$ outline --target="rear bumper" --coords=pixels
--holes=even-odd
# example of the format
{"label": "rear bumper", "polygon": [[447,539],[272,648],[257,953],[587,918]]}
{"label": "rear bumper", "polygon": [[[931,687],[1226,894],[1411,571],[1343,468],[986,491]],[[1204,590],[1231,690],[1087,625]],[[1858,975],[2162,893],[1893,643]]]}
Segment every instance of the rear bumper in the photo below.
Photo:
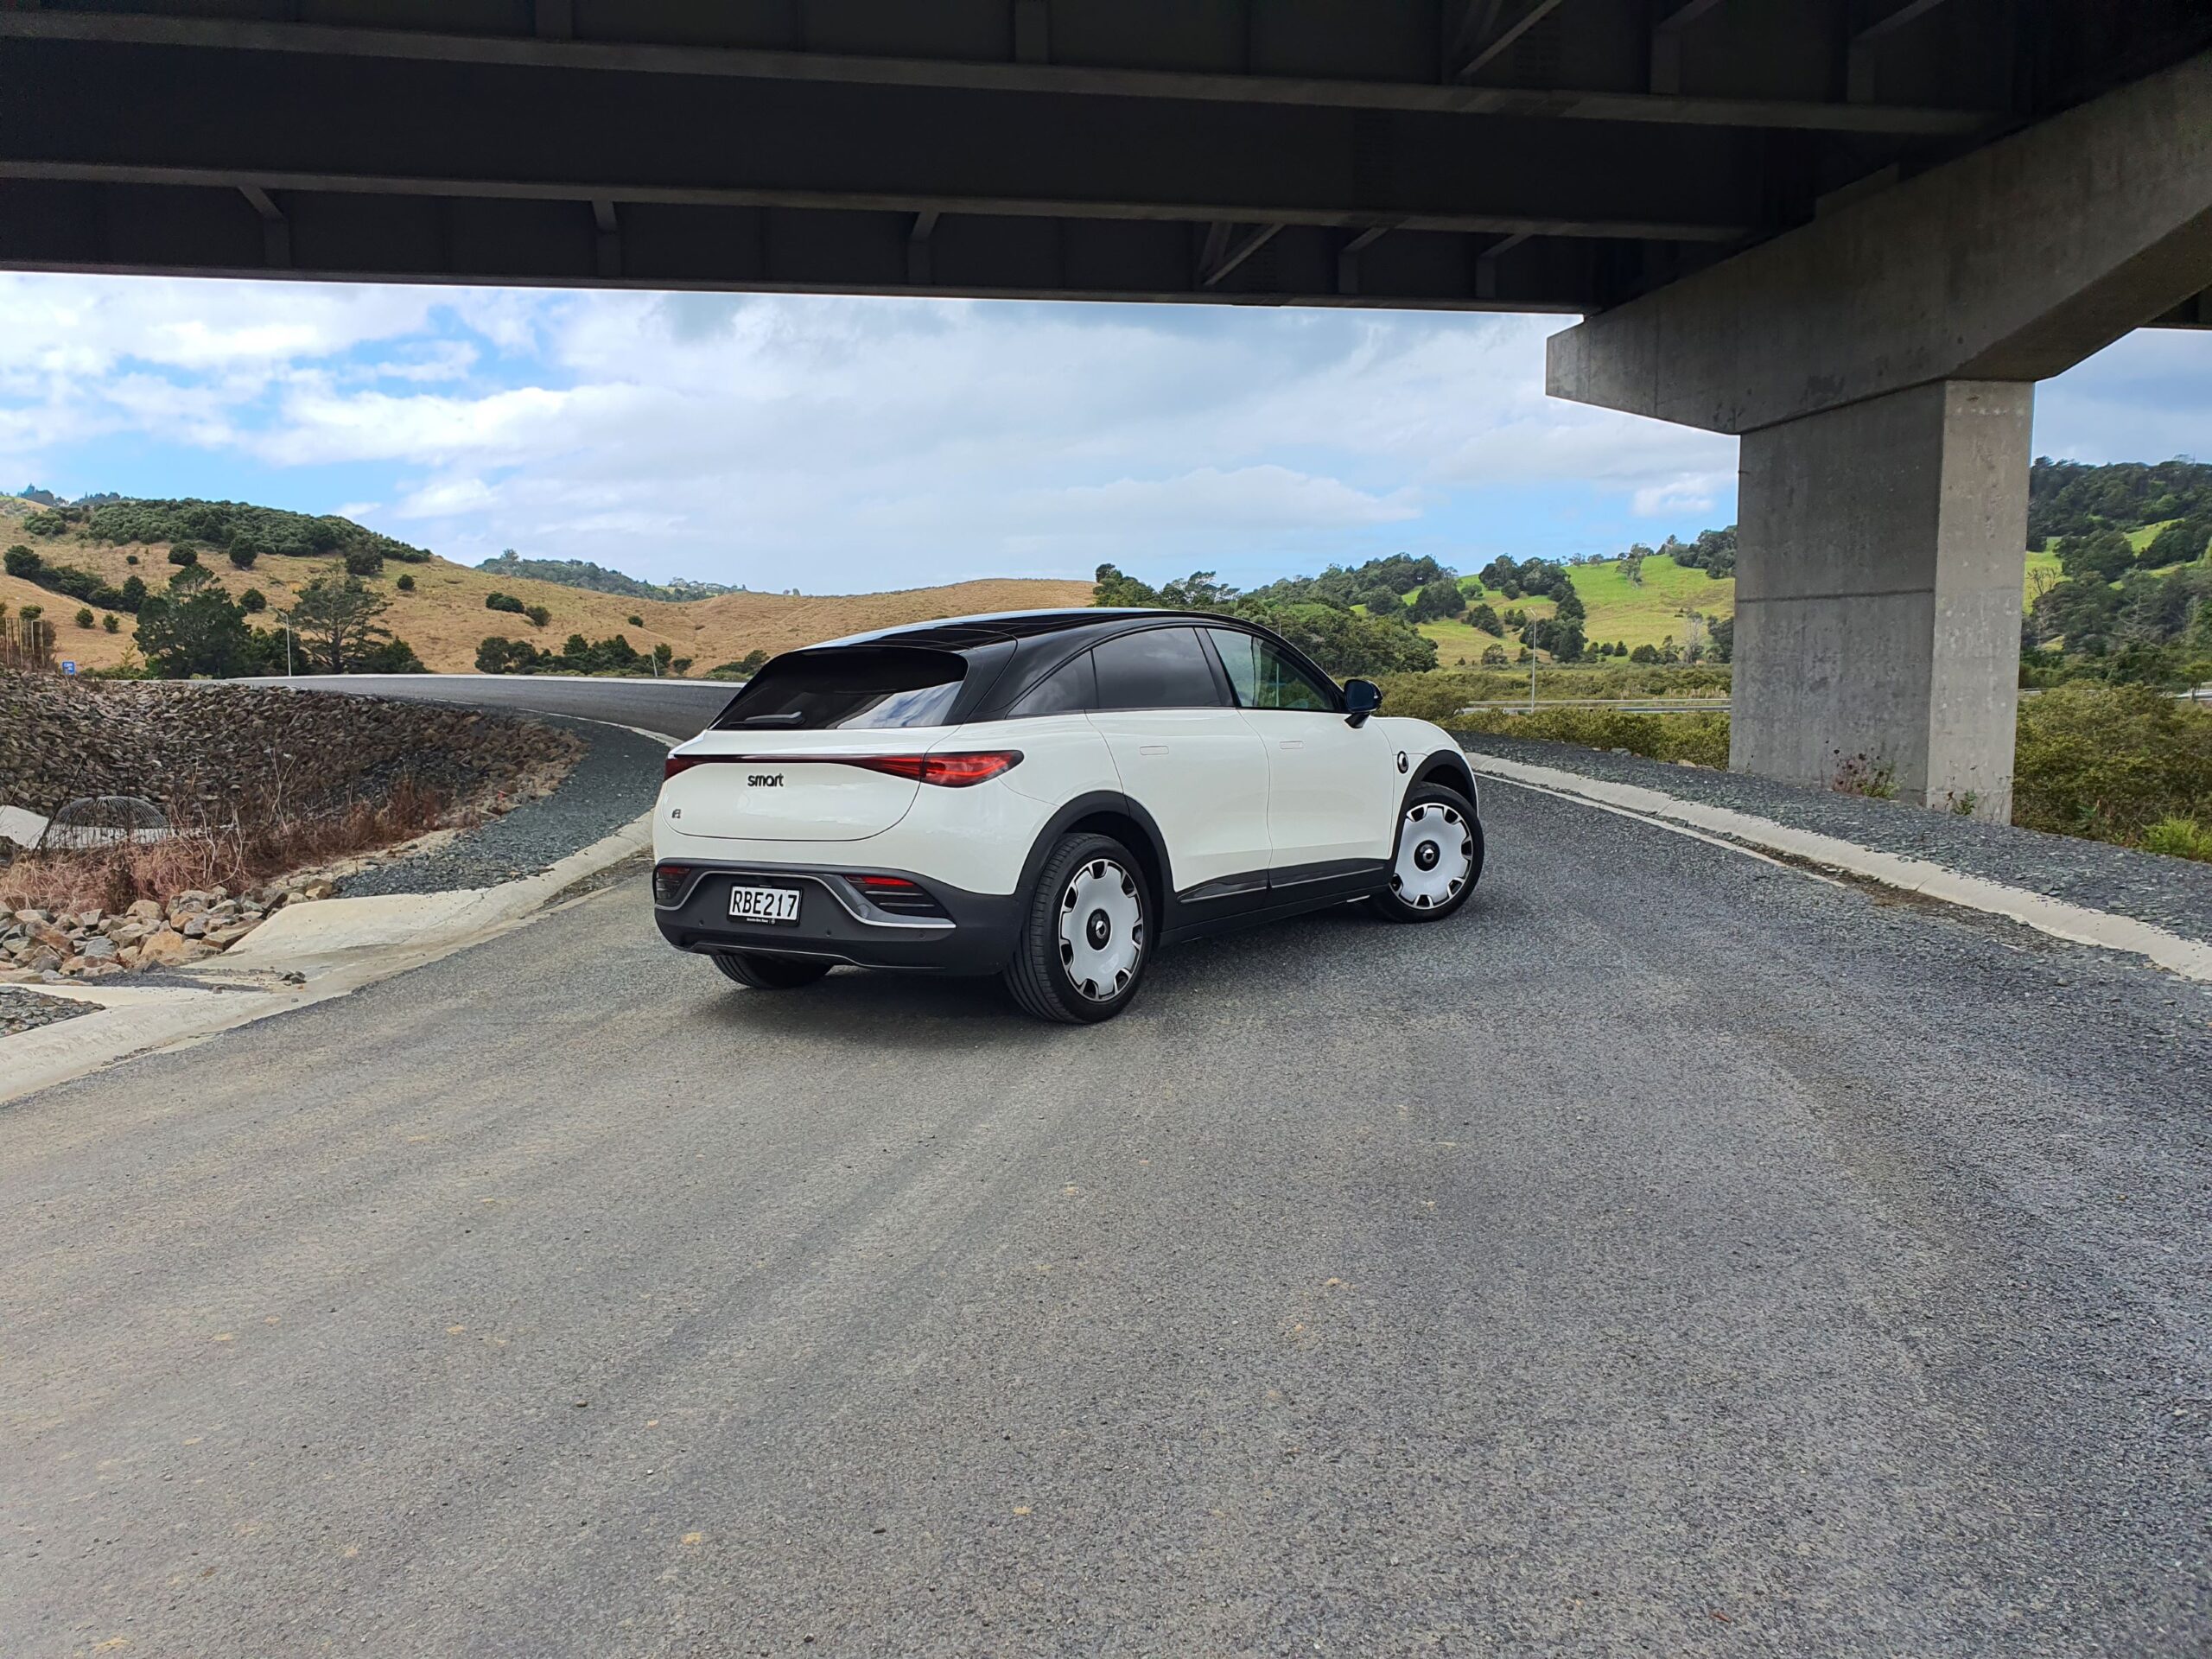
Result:
{"label": "rear bumper", "polygon": [[[702,953],[738,950],[828,959],[875,969],[973,975],[995,974],[1010,960],[1019,927],[1018,897],[974,893],[910,872],[875,867],[806,867],[680,860],[690,872],[672,903],[655,903],[655,921],[665,940],[680,950]],[[792,924],[734,922],[728,916],[730,889],[740,883],[800,889],[799,918]],[[893,915],[872,904],[849,878],[863,875],[897,876],[917,883],[938,902],[942,919]]]}

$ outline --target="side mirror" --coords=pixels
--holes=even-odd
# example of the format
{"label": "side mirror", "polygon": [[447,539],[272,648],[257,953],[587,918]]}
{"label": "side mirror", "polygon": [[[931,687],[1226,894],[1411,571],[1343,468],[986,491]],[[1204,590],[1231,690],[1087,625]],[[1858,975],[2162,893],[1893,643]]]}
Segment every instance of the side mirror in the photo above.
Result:
{"label": "side mirror", "polygon": [[1353,677],[1344,683],[1344,705],[1349,725],[1359,727],[1381,707],[1382,700],[1382,690],[1371,681]]}

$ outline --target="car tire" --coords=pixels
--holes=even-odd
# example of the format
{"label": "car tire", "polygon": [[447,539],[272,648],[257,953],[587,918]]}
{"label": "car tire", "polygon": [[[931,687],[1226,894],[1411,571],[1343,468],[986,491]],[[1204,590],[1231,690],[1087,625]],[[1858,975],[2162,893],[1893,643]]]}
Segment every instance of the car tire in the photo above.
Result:
{"label": "car tire", "polygon": [[831,963],[816,958],[787,957],[753,952],[715,952],[711,959],[725,976],[739,984],[753,989],[777,990],[798,988],[815,982],[829,973]]}
{"label": "car tire", "polygon": [[1443,919],[1462,906],[1481,880],[1484,849],[1483,832],[1473,805],[1459,792],[1442,785],[1425,784],[1414,788],[1403,802],[1387,887],[1372,897],[1371,906],[1382,918],[1396,922],[1420,923]]}
{"label": "car tire", "polygon": [[1057,1023],[1094,1023],[1112,1018],[1127,1007],[1139,988],[1154,942],[1154,903],[1141,865],[1121,842],[1103,835],[1079,834],[1063,837],[1048,856],[1029,898],[1014,956],[1002,977],[1017,1004],[1036,1018]]}

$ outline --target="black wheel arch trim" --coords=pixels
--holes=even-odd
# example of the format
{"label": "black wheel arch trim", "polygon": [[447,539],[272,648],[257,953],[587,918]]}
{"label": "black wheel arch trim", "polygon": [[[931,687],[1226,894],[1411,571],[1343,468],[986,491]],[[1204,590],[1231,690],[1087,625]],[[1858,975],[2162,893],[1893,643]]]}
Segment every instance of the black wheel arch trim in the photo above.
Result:
{"label": "black wheel arch trim", "polygon": [[1165,837],[1154,817],[1140,804],[1120,791],[1096,791],[1076,797],[1056,810],[1036,836],[1023,865],[1016,896],[1031,893],[1055,844],[1079,822],[1105,812],[1124,817],[1135,823],[1150,843],[1140,850],[1154,861],[1154,902],[1164,916],[1177,906],[1172,865]]}
{"label": "black wheel arch trim", "polygon": [[1427,783],[1442,782],[1463,794],[1479,817],[1479,800],[1473,775],[1462,751],[1454,748],[1435,750],[1410,769],[1410,780],[1402,798],[1401,817],[1410,802],[1414,791]]}

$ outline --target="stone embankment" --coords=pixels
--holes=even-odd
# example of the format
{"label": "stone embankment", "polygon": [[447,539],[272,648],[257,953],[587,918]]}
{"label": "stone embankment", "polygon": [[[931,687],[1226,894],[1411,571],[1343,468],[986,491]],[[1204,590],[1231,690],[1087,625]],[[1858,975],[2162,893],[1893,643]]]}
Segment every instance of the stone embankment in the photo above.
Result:
{"label": "stone embankment", "polygon": [[288,903],[331,897],[337,886],[328,876],[309,875],[272,883],[234,897],[224,887],[181,892],[165,901],[142,899],[121,911],[18,909],[0,923],[0,983],[60,982],[73,978],[96,979],[139,969],[184,966],[219,954],[244,938],[276,909]]}

